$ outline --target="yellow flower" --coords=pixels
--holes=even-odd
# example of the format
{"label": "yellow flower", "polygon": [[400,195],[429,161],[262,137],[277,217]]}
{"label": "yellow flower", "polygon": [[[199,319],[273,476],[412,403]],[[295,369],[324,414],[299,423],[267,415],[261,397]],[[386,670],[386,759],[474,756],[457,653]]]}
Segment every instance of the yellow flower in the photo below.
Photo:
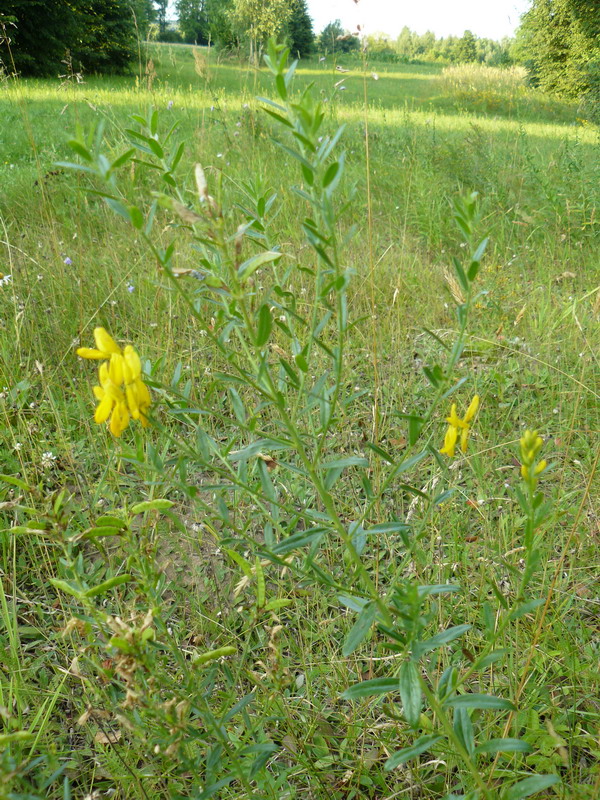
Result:
{"label": "yellow flower", "polygon": [[452,458],[455,454],[456,445],[460,431],[460,445],[462,453],[466,453],[471,420],[475,417],[480,403],[479,396],[475,394],[463,418],[460,418],[457,413],[457,407],[455,403],[452,404],[451,409],[450,416],[446,418],[448,424],[448,428],[445,435],[444,446],[440,449],[440,453],[445,454]]}
{"label": "yellow flower", "polygon": [[458,433],[458,428],[454,426],[450,425],[447,430],[445,436],[444,443],[444,447],[440,451],[440,453],[448,455],[450,457],[454,457]]}
{"label": "yellow flower", "polygon": [[121,354],[121,350],[113,339],[103,327],[98,327],[94,329],[94,337],[97,349],[81,347],[77,349],[77,355],[84,358],[100,360],[103,359],[110,359],[112,354]]}
{"label": "yellow flower", "polygon": [[126,398],[121,388],[112,380],[109,365],[105,362],[100,365],[99,372],[99,379],[100,385],[93,387],[94,394],[99,401],[94,417],[96,424],[102,424],[110,417],[109,429],[117,438],[125,430],[129,422],[129,412],[127,408]]}
{"label": "yellow flower", "polygon": [[536,431],[526,430],[520,440],[521,466],[521,475],[524,480],[536,483],[539,475],[547,468],[547,462],[544,458],[536,464],[537,457],[543,445],[543,440]]}
{"label": "yellow flower", "polygon": [[142,379],[141,361],[134,348],[130,345],[121,350],[104,328],[96,328],[94,332],[97,349],[79,348],[76,353],[84,358],[99,359],[107,359],[98,367],[99,385],[93,387],[94,395],[99,402],[94,417],[96,423],[101,424],[110,418],[109,427],[112,434],[117,437],[127,428],[131,417],[141,422],[145,428],[148,424],[148,413],[151,403],[151,394]]}

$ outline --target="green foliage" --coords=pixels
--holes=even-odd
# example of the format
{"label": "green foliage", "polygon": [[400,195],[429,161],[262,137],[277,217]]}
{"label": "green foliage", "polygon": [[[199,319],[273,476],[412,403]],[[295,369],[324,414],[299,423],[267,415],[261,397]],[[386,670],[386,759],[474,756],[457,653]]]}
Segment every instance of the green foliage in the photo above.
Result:
{"label": "green foliage", "polygon": [[[475,37],[471,31],[465,31],[463,37],[459,38],[453,36],[437,38],[430,30],[421,35],[414,32],[405,26],[400,33],[393,48],[399,60],[412,61],[441,61],[453,63],[465,63],[476,62],[488,64],[492,66],[510,65],[511,61],[510,52],[511,40],[505,39],[499,42],[484,38]],[[376,46],[372,49],[376,52],[381,48]]]}
{"label": "green foliage", "polygon": [[315,37],[313,29],[312,20],[308,12],[306,0],[293,0],[292,13],[287,24],[287,35],[290,51],[295,57],[302,58],[306,58],[311,55],[314,50],[315,42]]}
{"label": "green foliage", "polygon": [[145,37],[153,13],[150,0],[48,0],[8,0],[1,12],[15,23],[9,27],[10,53],[6,45],[0,54],[8,69],[15,68],[18,73],[37,75],[57,74],[64,71],[65,58],[78,70],[92,71],[124,72],[138,53],[138,37]]}
{"label": "green foliage", "polygon": [[468,30],[466,30],[458,42],[455,51],[455,58],[458,62],[467,63],[477,61],[477,53],[476,40],[472,32]]}
{"label": "green foliage", "polygon": [[318,42],[319,50],[324,53],[348,53],[360,50],[360,42],[358,37],[344,30],[339,20],[335,20],[324,27],[319,37]]}
{"label": "green foliage", "polygon": [[232,0],[230,15],[234,30],[239,38],[248,41],[250,50],[250,60],[255,59],[261,52],[269,37],[278,37],[286,28],[293,14],[294,7],[290,0]]}
{"label": "green foliage", "polygon": [[579,98],[587,93],[598,91],[599,81],[598,76],[600,60],[600,6],[593,0],[534,0],[532,7],[524,16],[518,35],[518,55],[528,67],[532,82],[547,91]]}
{"label": "green foliage", "polygon": [[203,45],[208,43],[209,39],[209,23],[206,8],[206,4],[205,0],[177,0],[175,7],[178,15],[179,27],[184,41],[190,43]]}

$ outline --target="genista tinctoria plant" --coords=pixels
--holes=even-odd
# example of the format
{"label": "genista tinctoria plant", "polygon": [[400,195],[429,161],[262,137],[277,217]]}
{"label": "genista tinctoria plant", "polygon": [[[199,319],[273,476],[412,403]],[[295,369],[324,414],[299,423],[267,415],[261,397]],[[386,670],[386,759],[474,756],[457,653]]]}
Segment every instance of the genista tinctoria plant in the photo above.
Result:
{"label": "genista tinctoria plant", "polygon": [[[323,102],[310,87],[300,94],[293,92],[295,63],[288,67],[288,51],[271,42],[264,60],[273,77],[275,99],[260,98],[282,156],[296,163],[299,181],[291,186],[303,210],[299,223],[312,256],[300,265],[279,243],[268,218],[277,196],[266,191],[260,176],[244,185],[244,203],[225,205],[222,177],[199,165],[183,169],[183,144],[174,142],[173,128],[163,137],[157,109],[133,117],[129,148],[111,162],[102,152],[102,134],[78,135],[71,144],[93,186],[146,243],[164,276],[203,332],[217,394],[173,380],[169,386],[160,383],[159,366],[141,362],[133,348],[117,346],[120,331],[96,329],[97,350],[79,350],[82,357],[103,359],[95,420],[122,438],[121,453],[155,496],[180,493],[241,577],[234,593],[247,613],[250,637],[259,620],[268,623],[258,659],[247,669],[244,660],[251,637],[240,651],[237,637],[223,628],[222,639],[185,657],[168,622],[167,580],[157,565],[157,537],[134,519],[165,513],[179,527],[170,499],[153,499],[100,518],[92,528],[62,541],[64,572],[54,583],[70,605],[70,634],[80,636],[84,653],[100,672],[115,712],[110,727],[139,746],[153,767],[171,777],[171,797],[281,797],[282,787],[294,786],[294,769],[301,764],[319,786],[322,762],[307,752],[285,746],[257,705],[258,695],[283,726],[292,678],[283,658],[286,614],[294,596],[276,593],[283,580],[299,592],[319,592],[353,620],[338,650],[349,665],[366,648],[384,655],[383,675],[351,684],[334,701],[365,719],[374,713],[386,719],[384,776],[424,759],[445,764],[443,786],[428,795],[453,800],[520,800],[558,783],[557,775],[537,775],[526,764],[530,748],[511,723],[516,707],[501,676],[508,650],[502,647],[506,631],[543,601],[529,590],[539,561],[538,540],[551,511],[537,487],[548,465],[539,456],[543,440],[529,431],[521,441],[522,485],[516,496],[522,512],[525,564],[517,592],[487,601],[477,628],[455,619],[459,584],[421,584],[414,568],[434,513],[451,496],[449,462],[466,457],[470,432],[486,405],[457,375],[487,239],[477,241],[478,206],[476,193],[454,201],[453,214],[465,243],[466,262],[454,258],[456,329],[452,342],[433,336],[442,359],[423,368],[430,390],[419,412],[402,413],[408,446],[399,454],[387,451],[380,442],[366,442],[364,453],[350,454],[339,445],[356,399],[347,354],[352,319],[347,295],[353,276],[337,193],[344,173],[343,127],[328,133]],[[163,183],[146,204],[126,199],[117,182],[118,169],[134,157]],[[108,536],[117,537],[125,568],[96,585],[90,582],[82,540],[93,543],[102,554]],[[398,559],[385,571],[376,571],[374,553],[385,536],[397,542]],[[402,492],[419,502],[420,514],[397,515],[385,501],[393,492]],[[108,613],[116,587],[134,596],[128,620]],[[170,220],[167,246],[159,245],[154,222],[159,215]],[[425,467],[437,477],[429,491],[413,484]],[[150,427],[137,429],[135,446],[128,445],[130,415]],[[194,263],[178,267],[175,255],[191,247]]]}

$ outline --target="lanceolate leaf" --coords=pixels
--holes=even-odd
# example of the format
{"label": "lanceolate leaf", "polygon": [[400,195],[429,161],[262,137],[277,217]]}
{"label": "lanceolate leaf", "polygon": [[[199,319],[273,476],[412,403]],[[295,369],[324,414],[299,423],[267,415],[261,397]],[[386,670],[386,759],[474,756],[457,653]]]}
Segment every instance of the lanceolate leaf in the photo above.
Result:
{"label": "lanceolate leaf", "polygon": [[409,725],[416,727],[420,717],[422,701],[422,692],[419,679],[418,668],[414,661],[408,660],[403,663],[400,671],[399,682],[400,692],[404,716]]}
{"label": "lanceolate leaf", "polygon": [[405,763],[426,751],[443,738],[442,736],[432,734],[421,737],[410,747],[405,748],[393,754],[385,763],[385,769],[389,771]]}
{"label": "lanceolate leaf", "polygon": [[377,607],[375,603],[368,603],[361,611],[354,625],[350,631],[345,641],[342,649],[342,653],[344,657],[348,656],[358,648],[366,638],[375,619],[377,614]]}
{"label": "lanceolate leaf", "polygon": [[384,694],[395,691],[399,691],[399,678],[378,678],[359,683],[346,689],[341,695],[342,698],[348,700],[355,700],[375,695]]}
{"label": "lanceolate leaf", "polygon": [[533,748],[526,742],[522,740],[514,738],[496,738],[483,743],[476,748],[475,753],[517,752],[529,753]]}
{"label": "lanceolate leaf", "polygon": [[556,775],[534,775],[516,783],[503,796],[503,800],[522,800],[548,788],[560,782],[560,778]]}
{"label": "lanceolate leaf", "polygon": [[443,704],[447,707],[461,708],[469,708],[485,710],[485,709],[508,710],[516,710],[515,706],[509,701],[505,699],[489,695],[472,693],[452,697]]}

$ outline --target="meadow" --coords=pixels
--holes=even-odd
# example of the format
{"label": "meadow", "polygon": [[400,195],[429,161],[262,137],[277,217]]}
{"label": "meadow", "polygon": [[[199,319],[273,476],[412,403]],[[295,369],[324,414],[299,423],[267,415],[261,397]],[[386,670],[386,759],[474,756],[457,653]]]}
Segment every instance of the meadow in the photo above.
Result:
{"label": "meadow", "polygon": [[[153,45],[130,76],[0,82],[0,691],[0,797],[16,798],[454,798],[517,800],[528,797],[594,800],[600,796],[598,679],[599,505],[600,130],[576,106],[531,90],[519,70],[383,64],[329,58],[299,64],[293,83],[274,73],[201,48]],[[98,327],[136,349],[153,399],[147,428],[134,419],[118,438],[94,421],[94,362],[76,356],[78,347],[92,348]],[[465,448],[449,445],[448,433],[464,437]]]}

